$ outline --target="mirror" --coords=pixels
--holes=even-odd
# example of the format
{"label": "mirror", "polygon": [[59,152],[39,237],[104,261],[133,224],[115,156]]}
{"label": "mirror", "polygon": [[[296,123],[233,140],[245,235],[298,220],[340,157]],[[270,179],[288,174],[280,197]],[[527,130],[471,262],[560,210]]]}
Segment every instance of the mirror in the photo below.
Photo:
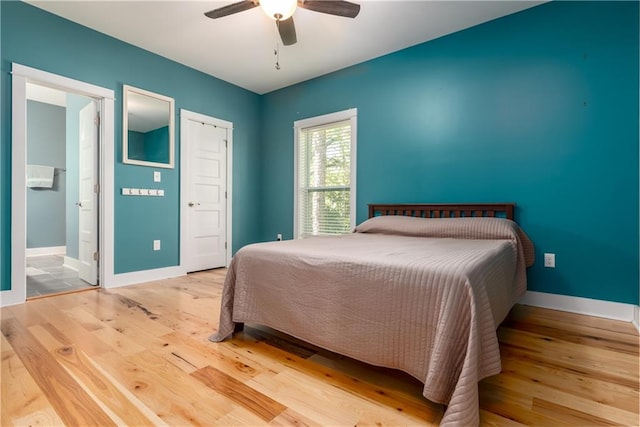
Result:
{"label": "mirror", "polygon": [[155,167],[174,168],[174,99],[127,85],[123,85],[123,163]]}

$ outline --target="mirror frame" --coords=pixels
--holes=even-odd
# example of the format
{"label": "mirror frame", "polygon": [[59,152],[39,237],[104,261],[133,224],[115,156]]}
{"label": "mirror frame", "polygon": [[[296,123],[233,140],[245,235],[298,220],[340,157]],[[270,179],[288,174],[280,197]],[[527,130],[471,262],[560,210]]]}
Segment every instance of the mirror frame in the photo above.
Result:
{"label": "mirror frame", "polygon": [[[137,165],[164,168],[174,168],[175,158],[175,103],[173,98],[162,95],[127,85],[123,85],[123,124],[123,135],[122,146],[123,150],[122,155],[123,163]],[[129,158],[128,151],[128,99],[130,92],[163,101],[168,102],[169,106],[169,119],[168,123],[169,129],[169,163],[148,161]]]}

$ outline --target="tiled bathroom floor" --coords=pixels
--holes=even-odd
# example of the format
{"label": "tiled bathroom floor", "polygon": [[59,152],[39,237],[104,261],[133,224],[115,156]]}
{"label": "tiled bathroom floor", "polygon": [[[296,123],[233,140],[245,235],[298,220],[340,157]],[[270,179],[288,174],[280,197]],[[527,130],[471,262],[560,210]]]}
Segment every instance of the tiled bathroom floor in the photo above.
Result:
{"label": "tiled bathroom floor", "polygon": [[27,291],[27,298],[63,292],[67,292],[82,289],[95,288],[79,278],[77,271],[63,266],[64,257],[61,255],[47,255],[39,256],[27,257],[26,277]]}

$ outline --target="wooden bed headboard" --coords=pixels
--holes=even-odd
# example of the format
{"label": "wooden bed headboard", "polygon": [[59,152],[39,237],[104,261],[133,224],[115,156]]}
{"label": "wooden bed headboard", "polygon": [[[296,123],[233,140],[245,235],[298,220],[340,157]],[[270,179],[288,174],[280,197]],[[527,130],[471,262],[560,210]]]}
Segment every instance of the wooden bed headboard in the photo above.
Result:
{"label": "wooden bed headboard", "polygon": [[398,215],[428,218],[448,218],[471,217],[503,217],[514,221],[515,203],[484,203],[482,204],[472,203],[470,204],[369,204],[369,218],[379,215]]}

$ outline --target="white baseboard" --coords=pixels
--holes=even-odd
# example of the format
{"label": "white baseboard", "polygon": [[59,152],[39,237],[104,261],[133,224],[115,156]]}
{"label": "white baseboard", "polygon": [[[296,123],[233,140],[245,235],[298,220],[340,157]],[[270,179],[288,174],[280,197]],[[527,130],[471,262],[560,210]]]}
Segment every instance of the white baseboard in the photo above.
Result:
{"label": "white baseboard", "polygon": [[66,254],[66,246],[57,246],[55,247],[48,247],[30,248],[26,248],[26,257],[33,256],[56,255],[62,255]]}
{"label": "white baseboard", "polygon": [[18,291],[14,286],[11,290],[0,291],[0,307],[3,307],[20,304],[24,303],[26,299],[26,288]]}
{"label": "white baseboard", "polygon": [[66,256],[64,257],[63,266],[64,266],[73,270],[78,271],[80,266],[80,261],[77,259]]}
{"label": "white baseboard", "polygon": [[545,293],[528,291],[519,301],[520,304],[535,306],[586,315],[624,321],[631,322],[638,328],[638,306],[631,304],[577,297]]}
{"label": "white baseboard", "polygon": [[105,288],[113,288],[140,283],[166,279],[177,277],[185,275],[183,268],[179,266],[173,266],[175,267],[170,267],[147,270],[127,273],[115,274],[109,282],[101,284]]}

